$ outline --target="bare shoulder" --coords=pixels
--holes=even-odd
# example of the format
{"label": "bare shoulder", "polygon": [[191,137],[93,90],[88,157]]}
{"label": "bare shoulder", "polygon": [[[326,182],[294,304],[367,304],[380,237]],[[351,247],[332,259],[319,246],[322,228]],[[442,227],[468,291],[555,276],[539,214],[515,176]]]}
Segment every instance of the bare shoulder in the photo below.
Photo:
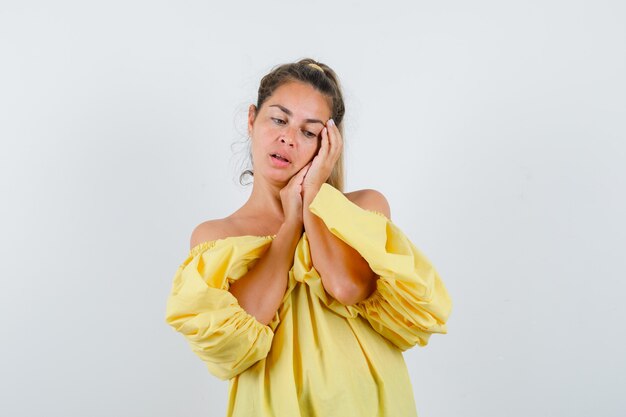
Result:
{"label": "bare shoulder", "polygon": [[348,199],[360,207],[368,210],[377,211],[383,214],[388,218],[391,219],[390,206],[385,196],[379,191],[372,189],[361,189],[344,194]]}
{"label": "bare shoulder", "polygon": [[228,218],[223,218],[221,219],[216,219],[203,222],[196,226],[192,232],[190,239],[190,248],[192,248],[203,242],[211,241],[235,235],[236,231],[233,226],[232,221]]}

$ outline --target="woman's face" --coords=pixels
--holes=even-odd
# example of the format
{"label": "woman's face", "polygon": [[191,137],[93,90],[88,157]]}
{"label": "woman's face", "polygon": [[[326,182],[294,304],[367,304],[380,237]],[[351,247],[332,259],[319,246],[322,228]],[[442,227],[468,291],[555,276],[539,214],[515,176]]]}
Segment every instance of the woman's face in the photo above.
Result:
{"label": "woman's face", "polygon": [[248,129],[252,144],[252,157],[255,177],[262,176],[273,182],[285,183],[312,159],[317,153],[321,142],[321,131],[331,116],[330,100],[310,85],[302,82],[292,81],[278,87],[270,97],[261,105],[261,109],[257,112],[256,106],[250,105],[248,120]]}

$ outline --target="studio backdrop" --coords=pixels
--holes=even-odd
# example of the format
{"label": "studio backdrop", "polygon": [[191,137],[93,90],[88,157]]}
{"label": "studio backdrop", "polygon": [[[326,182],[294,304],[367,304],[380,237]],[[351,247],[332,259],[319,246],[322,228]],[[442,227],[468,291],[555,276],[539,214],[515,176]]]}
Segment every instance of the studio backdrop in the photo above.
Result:
{"label": "studio backdrop", "polygon": [[247,107],[256,100],[258,81],[276,65],[310,56],[336,70],[345,92],[346,191],[374,188],[388,197],[392,219],[437,268],[454,301],[446,335],[433,335],[428,345],[404,352],[420,417],[619,416],[626,407],[624,351],[626,214],[626,7],[622,1],[486,1],[285,2],[131,1],[84,2],[64,1],[4,1],[0,2],[0,98],[1,276],[0,415],[13,417],[40,416],[225,416],[228,384],[212,376],[180,335],[165,323],[165,307],[175,271],[188,254],[191,230],[203,221],[227,216],[243,204],[251,188],[237,183],[245,150]]}

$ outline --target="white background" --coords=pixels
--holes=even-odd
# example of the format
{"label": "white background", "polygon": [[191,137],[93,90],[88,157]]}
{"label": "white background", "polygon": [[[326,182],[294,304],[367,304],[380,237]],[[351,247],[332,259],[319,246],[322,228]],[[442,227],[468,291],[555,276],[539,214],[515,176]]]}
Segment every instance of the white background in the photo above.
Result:
{"label": "white background", "polygon": [[176,268],[188,255],[190,231],[201,221],[228,215],[244,203],[250,189],[237,185],[239,155],[230,146],[245,138],[245,110],[255,100],[258,81],[275,65],[310,56],[335,68],[343,84],[346,98],[347,190],[375,188],[389,199],[393,220],[436,265],[454,300],[447,335],[433,335],[429,346],[405,352],[420,417],[493,416],[621,416],[625,408],[626,176],[626,5],[620,1],[466,1],[297,2],[122,1],[1,1],[0,6],[0,99],[1,273],[0,415],[10,416],[224,416],[228,384],[212,377],[181,336],[164,322],[166,300]]}

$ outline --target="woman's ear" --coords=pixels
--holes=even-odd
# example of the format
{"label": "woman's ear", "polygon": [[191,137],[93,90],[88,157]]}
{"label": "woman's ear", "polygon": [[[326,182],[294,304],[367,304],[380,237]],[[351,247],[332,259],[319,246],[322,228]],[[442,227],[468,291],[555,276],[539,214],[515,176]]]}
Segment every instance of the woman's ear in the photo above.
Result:
{"label": "woman's ear", "polygon": [[257,110],[255,105],[251,104],[249,107],[248,114],[248,135],[250,135],[256,116]]}

